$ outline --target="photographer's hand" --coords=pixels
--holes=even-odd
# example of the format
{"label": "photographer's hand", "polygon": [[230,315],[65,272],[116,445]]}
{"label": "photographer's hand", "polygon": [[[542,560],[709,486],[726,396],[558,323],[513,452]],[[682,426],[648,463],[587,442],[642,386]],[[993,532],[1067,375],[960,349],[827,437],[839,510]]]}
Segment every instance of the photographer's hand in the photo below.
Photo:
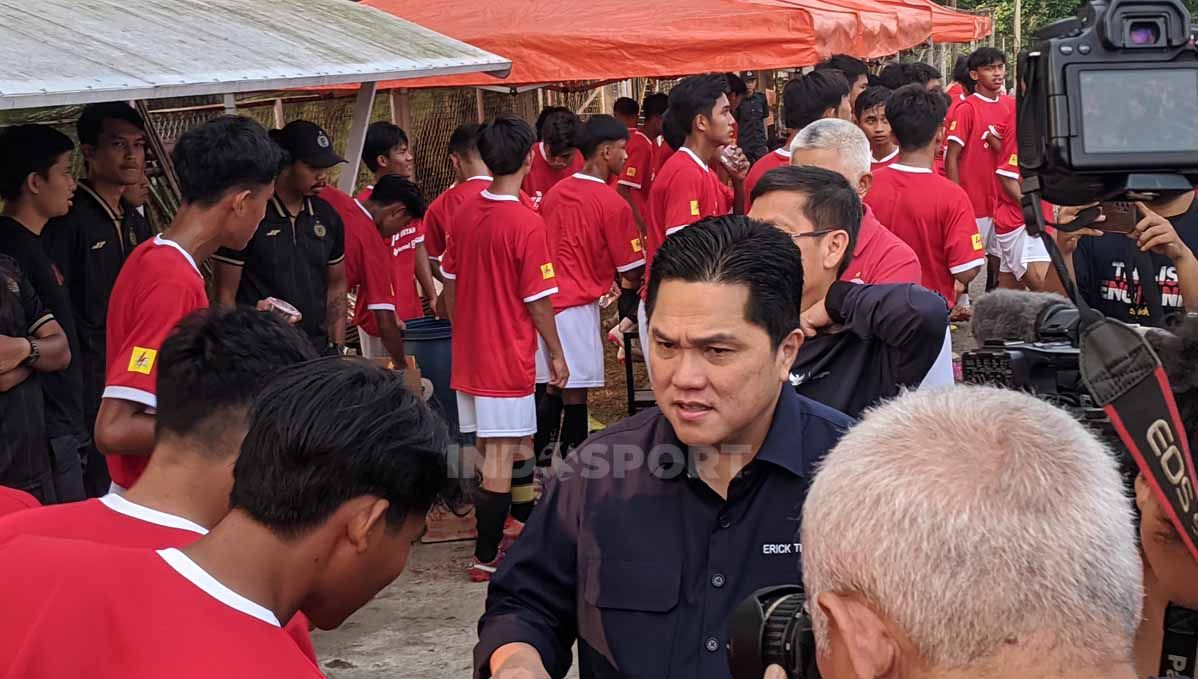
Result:
{"label": "photographer's hand", "polygon": [[1186,311],[1193,312],[1198,311],[1198,260],[1193,252],[1182,240],[1174,227],[1169,220],[1155,213],[1143,203],[1136,203],[1144,217],[1127,237],[1134,239],[1141,250],[1167,256],[1173,263],[1176,270],[1178,285]]}
{"label": "photographer's hand", "polygon": [[784,669],[777,665],[770,665],[766,670],[763,679],[789,679]]}
{"label": "photographer's hand", "polygon": [[[1102,236],[1103,232],[1099,229],[1093,228],[1083,228],[1076,231],[1068,232],[1057,229],[1054,234],[1058,246],[1068,264],[1073,253],[1077,248],[1081,238],[1091,236]],[[1098,205],[1098,202],[1081,206],[1062,206],[1057,216],[1056,223],[1063,225],[1072,223],[1081,211]],[[1093,224],[1100,224],[1106,219],[1105,215],[1100,215]]]}

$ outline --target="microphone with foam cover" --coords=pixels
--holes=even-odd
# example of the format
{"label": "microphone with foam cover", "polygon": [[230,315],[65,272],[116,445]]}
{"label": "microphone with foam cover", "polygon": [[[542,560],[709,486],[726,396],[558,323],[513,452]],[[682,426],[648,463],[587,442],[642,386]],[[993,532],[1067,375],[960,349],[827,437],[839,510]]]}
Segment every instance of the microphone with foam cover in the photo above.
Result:
{"label": "microphone with foam cover", "polygon": [[972,333],[979,345],[991,340],[1008,340],[1034,342],[1042,340],[1040,329],[1049,315],[1058,310],[1076,308],[1069,299],[1058,294],[997,289],[980,297],[973,305]]}

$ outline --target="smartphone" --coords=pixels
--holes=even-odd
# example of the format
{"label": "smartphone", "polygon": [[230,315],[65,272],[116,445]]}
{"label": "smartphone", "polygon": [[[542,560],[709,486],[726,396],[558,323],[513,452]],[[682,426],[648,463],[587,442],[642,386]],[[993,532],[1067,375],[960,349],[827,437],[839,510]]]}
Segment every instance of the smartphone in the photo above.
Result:
{"label": "smartphone", "polygon": [[1140,220],[1138,209],[1134,202],[1127,201],[1101,202],[1100,208],[1105,220],[1092,227],[1104,232],[1117,233],[1129,233],[1133,231]]}

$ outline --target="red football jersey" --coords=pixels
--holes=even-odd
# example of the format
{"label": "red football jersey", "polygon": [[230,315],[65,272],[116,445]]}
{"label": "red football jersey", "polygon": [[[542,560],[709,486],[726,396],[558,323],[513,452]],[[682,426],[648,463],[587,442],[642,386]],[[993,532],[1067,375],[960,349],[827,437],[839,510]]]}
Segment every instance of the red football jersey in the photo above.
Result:
{"label": "red football jersey", "polygon": [[87,676],[96,679],[147,679],[169,676],[179,679],[219,677],[253,679],[323,677],[313,660],[305,656],[279,624],[273,612],[226,587],[178,549],[130,549],[79,541],[23,536],[0,546],[0,600],[5,601],[5,614],[0,617],[0,675],[33,679]]}
{"label": "red football jersey", "polygon": [[[106,383],[103,397],[131,401],[152,409],[157,407],[156,394],[157,358],[163,342],[182,318],[194,311],[209,306],[203,278],[190,254],[177,244],[160,236],[138,245],[123,265],[112,290],[107,318]],[[112,481],[125,489],[131,487],[145,468],[147,457],[109,454],[106,459]]]}
{"label": "red football jersey", "polygon": [[957,107],[966,99],[968,95],[958,83],[953,83],[959,90],[954,94],[945,93],[950,97],[950,102],[946,114],[944,125],[944,144],[939,148],[935,157],[934,169],[940,175],[945,176],[945,157],[948,142],[950,122],[953,118]]}
{"label": "red football jersey", "polygon": [[[1013,125],[1003,128],[998,151],[992,159],[995,175],[1021,181],[1018,159],[1018,142]],[[995,207],[994,220],[996,233],[1009,233],[1024,225],[1025,221],[1020,203],[1008,196],[998,181],[995,181]],[[994,136],[989,139],[994,142]]]}
{"label": "red football jersey", "polygon": [[654,143],[654,182],[659,174],[665,163],[676,151],[667,144],[662,136],[658,136]]}
{"label": "red football jersey", "polygon": [[468,198],[476,196],[493,183],[493,178],[489,176],[475,176],[451,187],[439,195],[428,207],[422,221],[425,234],[425,246],[430,259],[440,261],[445,249],[446,236],[451,232],[457,208]]}
{"label": "red football jersey", "polygon": [[911,247],[919,258],[923,286],[939,293],[953,306],[956,300],[954,275],[985,264],[984,246],[967,197],[962,189],[946,178],[938,176],[930,169],[895,164],[878,172],[874,177],[873,186],[866,199],[877,219]]}
{"label": "red football jersey", "polygon": [[369,185],[361,190],[354,198],[360,202],[365,202],[369,199],[372,194],[373,189],[373,185]]}
{"label": "red football jersey", "polygon": [[318,196],[331,204],[342,219],[345,230],[345,270],[349,290],[357,290],[354,318],[354,325],[361,326],[368,317],[374,323],[372,311],[396,311],[396,295],[390,269],[390,262],[385,256],[385,245],[373,219],[359,201],[333,187],[325,187]]}
{"label": "red football jersey", "polygon": [[[443,276],[455,282],[455,307],[453,320],[451,388],[471,395],[491,397],[522,397],[534,393],[537,334],[526,304],[558,292],[555,270],[550,257],[544,220],[515,196],[497,195],[484,191],[459,207],[453,232],[449,236],[442,266]],[[496,351],[496,342],[501,342],[502,351]]]}
{"label": "red football jersey", "polygon": [[648,204],[654,173],[654,144],[640,129],[630,128],[627,146],[627,159],[624,168],[618,177],[616,183],[630,188],[632,198],[643,221],[647,219]]}
{"label": "red football jersey", "polygon": [[755,162],[746,176],[744,187],[745,195],[751,208],[751,198],[753,190],[764,174],[775,168],[789,165],[792,155],[790,151],[780,148],[762,157]]}
{"label": "red football jersey", "polygon": [[20,512],[26,509],[41,507],[40,502],[33,496],[23,491],[13,488],[0,486],[0,517],[15,513]]}
{"label": "red football jersey", "polygon": [[999,126],[1014,115],[1015,98],[1003,95],[995,99],[988,99],[979,94],[975,93],[954,107],[952,116],[948,120],[948,142],[960,145],[962,149],[959,159],[960,184],[969,197],[976,218],[993,218],[995,191],[994,152],[987,138],[990,126]]}
{"label": "red football jersey", "polygon": [[[0,545],[21,535],[94,542],[116,547],[155,549],[186,546],[207,533],[207,529],[183,517],[163,512],[131,502],[120,495],[109,494],[97,499],[42,507],[32,511],[23,511],[0,519]],[[316,653],[310,636],[307,617],[298,612],[284,629],[306,656],[316,663]]]}
{"label": "red football jersey", "polygon": [[581,154],[575,151],[572,156],[572,160],[566,168],[561,170],[555,169],[549,165],[548,150],[543,142],[539,142],[533,147],[531,168],[522,185],[522,190],[532,201],[535,209],[539,209],[541,201],[548,192],[558,181],[573,174],[581,169],[583,165]]}
{"label": "red football jersey", "polygon": [[891,153],[882,158],[871,158],[871,172],[875,172],[885,167],[888,167],[898,161],[900,150],[897,145]]}
{"label": "red football jersey", "polygon": [[954,81],[945,89],[945,93],[950,99],[950,101],[962,100],[967,94],[962,84],[958,82]]}
{"label": "red football jersey", "polygon": [[922,284],[921,267],[917,256],[912,248],[878,221],[871,208],[866,204],[851,262],[840,278],[844,281],[869,284],[900,283]]}
{"label": "red football jersey", "polygon": [[597,178],[581,173],[577,173],[556,185],[544,199],[541,212],[546,225],[549,250],[557,275],[559,292],[551,297],[555,311],[596,301],[609,291],[616,272],[625,272],[644,265],[645,261],[641,240],[630,206],[614,190]]}
{"label": "red football jersey", "polygon": [[[721,183],[716,173],[689,148],[685,147],[670,157],[655,180],[650,198],[650,221],[647,225],[645,248],[647,268],[651,266],[653,256],[667,236],[691,224],[707,217],[728,214],[731,209],[731,200],[726,186]],[[647,295],[648,268],[645,277],[646,285],[642,286],[642,296]]]}

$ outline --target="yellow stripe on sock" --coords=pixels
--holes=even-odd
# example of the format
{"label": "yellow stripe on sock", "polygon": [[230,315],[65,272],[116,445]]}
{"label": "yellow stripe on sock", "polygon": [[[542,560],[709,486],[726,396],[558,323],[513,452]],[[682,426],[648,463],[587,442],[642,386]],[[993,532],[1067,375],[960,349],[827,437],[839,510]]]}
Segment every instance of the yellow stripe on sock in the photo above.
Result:
{"label": "yellow stripe on sock", "polygon": [[513,486],[511,489],[511,496],[513,504],[529,503],[535,501],[535,486],[531,485]]}

